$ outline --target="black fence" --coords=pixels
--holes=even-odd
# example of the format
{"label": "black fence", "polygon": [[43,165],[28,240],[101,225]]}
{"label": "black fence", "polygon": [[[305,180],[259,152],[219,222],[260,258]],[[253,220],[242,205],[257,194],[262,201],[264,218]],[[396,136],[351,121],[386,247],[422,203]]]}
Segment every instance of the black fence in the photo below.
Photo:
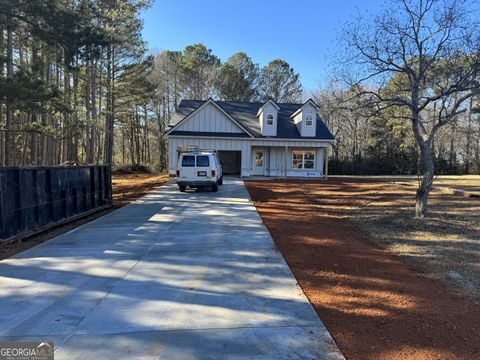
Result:
{"label": "black fence", "polygon": [[0,241],[21,238],[61,223],[110,207],[112,203],[111,180],[111,168],[107,166],[66,166],[44,167],[0,167]]}

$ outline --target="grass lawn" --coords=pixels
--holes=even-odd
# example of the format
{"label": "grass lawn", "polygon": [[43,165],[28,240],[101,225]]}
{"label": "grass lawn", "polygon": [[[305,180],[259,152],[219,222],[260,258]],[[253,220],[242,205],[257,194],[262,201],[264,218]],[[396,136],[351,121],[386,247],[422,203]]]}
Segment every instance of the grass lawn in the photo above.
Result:
{"label": "grass lawn", "polygon": [[[431,196],[430,219],[414,219],[415,178],[387,178],[335,177],[326,181],[277,181],[247,182],[247,186],[254,202],[277,245],[315,308],[348,359],[478,359],[480,322],[480,198],[449,195],[441,190],[434,190]],[[445,183],[473,187],[480,186],[480,177],[442,179]]]}
{"label": "grass lawn", "polygon": [[444,187],[448,187],[456,189],[459,189],[472,192],[480,192],[480,175],[469,175],[457,176],[451,175],[453,176],[441,176],[437,178],[435,185]]}
{"label": "grass lawn", "polygon": [[[470,192],[480,192],[480,175],[442,175],[435,177],[434,186],[435,187],[458,189]],[[371,176],[367,177],[363,176],[331,176],[331,179],[347,179],[351,180],[362,179],[367,179],[370,181],[389,182],[400,183],[409,183],[415,186],[418,182],[418,177],[410,175],[400,176],[393,175],[395,176]]]}
{"label": "grass lawn", "polygon": [[[324,199],[323,205],[348,217],[349,220],[369,233],[372,240],[421,268],[432,276],[439,277],[451,281],[453,285],[461,287],[480,301],[480,198],[468,198],[460,196],[452,196],[438,190],[432,192],[430,200],[430,217],[426,219],[417,219],[413,218],[414,208],[415,184],[407,184],[399,182],[392,183],[378,178],[373,182],[367,181],[363,182],[359,179],[351,180],[347,178],[333,178],[334,186],[325,190],[327,194],[334,195]],[[469,176],[465,178],[457,176],[442,176],[437,179],[437,186],[460,187],[468,190],[480,188],[480,176]],[[313,193],[321,196],[325,194],[323,189]]]}

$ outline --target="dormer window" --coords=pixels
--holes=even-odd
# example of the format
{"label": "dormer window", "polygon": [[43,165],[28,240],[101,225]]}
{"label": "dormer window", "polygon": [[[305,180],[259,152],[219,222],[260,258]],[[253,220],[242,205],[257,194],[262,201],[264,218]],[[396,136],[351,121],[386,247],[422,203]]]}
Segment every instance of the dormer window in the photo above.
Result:
{"label": "dormer window", "polygon": [[274,115],[272,114],[267,114],[266,117],[266,125],[269,126],[273,126],[274,124]]}
{"label": "dormer window", "polygon": [[270,99],[262,105],[259,109],[257,113],[258,118],[260,123],[261,133],[262,136],[272,137],[273,136],[277,136],[278,112],[281,108],[271,99]]}
{"label": "dormer window", "polygon": [[303,137],[316,137],[317,119],[317,112],[318,106],[313,100],[309,100],[294,112],[291,116],[302,138]]}
{"label": "dormer window", "polygon": [[311,127],[312,125],[313,127],[313,115],[311,114],[306,114],[305,119],[305,126]]}

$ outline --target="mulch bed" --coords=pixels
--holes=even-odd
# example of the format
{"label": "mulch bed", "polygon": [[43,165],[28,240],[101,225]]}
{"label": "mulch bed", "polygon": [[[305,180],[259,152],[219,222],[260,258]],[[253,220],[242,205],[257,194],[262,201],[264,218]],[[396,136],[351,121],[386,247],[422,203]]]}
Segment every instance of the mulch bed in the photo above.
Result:
{"label": "mulch bed", "polygon": [[[382,359],[387,360],[414,359],[418,360],[435,359],[480,359],[480,306],[440,281],[427,276],[370,240],[370,236],[337,212],[327,209],[322,210],[312,204],[318,204],[318,194],[312,195],[307,186],[298,185],[298,181],[246,182],[249,192],[263,220],[302,288],[347,359]],[[317,191],[324,183],[310,185]]]}

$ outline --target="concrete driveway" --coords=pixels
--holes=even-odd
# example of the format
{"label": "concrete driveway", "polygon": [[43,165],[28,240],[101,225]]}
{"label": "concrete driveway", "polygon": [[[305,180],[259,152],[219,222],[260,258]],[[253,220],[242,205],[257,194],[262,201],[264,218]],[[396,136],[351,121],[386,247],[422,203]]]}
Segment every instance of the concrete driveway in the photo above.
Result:
{"label": "concrete driveway", "polygon": [[299,287],[252,204],[241,180],[227,180],[218,193],[202,192],[179,193],[175,184],[167,184],[143,198],[114,212],[0,263],[0,340],[28,340],[55,341],[55,359],[343,359],[332,339]]}

